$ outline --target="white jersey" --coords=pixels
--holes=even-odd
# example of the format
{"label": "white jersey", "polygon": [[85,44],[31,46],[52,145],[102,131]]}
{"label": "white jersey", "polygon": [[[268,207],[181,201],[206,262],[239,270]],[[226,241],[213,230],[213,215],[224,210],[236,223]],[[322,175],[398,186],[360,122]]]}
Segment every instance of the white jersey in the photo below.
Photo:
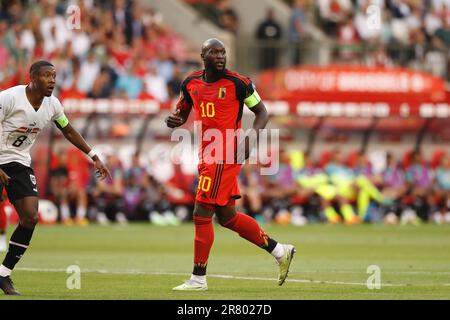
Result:
{"label": "white jersey", "polygon": [[41,107],[36,111],[30,103],[26,95],[26,85],[19,85],[0,92],[0,122],[2,126],[0,146],[0,164],[14,162],[18,162],[30,168],[31,162],[30,150],[35,141],[37,136],[50,121],[55,121],[65,117],[61,103],[55,96],[44,97]]}

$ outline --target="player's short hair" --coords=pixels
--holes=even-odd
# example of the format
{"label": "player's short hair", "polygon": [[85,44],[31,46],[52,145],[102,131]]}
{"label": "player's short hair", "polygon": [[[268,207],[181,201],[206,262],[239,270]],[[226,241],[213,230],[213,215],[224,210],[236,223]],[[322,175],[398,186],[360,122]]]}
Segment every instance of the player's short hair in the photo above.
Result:
{"label": "player's short hair", "polygon": [[34,73],[39,71],[41,67],[48,66],[54,67],[54,65],[48,61],[44,60],[40,60],[35,62],[31,65],[31,66],[29,71],[30,75]]}

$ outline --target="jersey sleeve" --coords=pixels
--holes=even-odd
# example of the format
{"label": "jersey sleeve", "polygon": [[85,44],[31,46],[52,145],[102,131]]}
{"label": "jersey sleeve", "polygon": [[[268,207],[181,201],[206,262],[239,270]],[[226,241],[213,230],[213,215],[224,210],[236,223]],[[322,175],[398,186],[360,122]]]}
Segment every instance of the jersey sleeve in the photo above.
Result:
{"label": "jersey sleeve", "polygon": [[52,121],[54,121],[57,127],[61,129],[67,126],[69,122],[65,114],[64,115],[64,110],[61,103],[60,102],[57,98],[53,98],[52,102],[54,109],[54,114],[52,118]]}
{"label": "jersey sleeve", "polygon": [[179,99],[176,105],[176,110],[180,113],[188,111],[190,111],[192,107],[193,103],[193,101],[191,97],[187,88],[188,80],[186,79],[182,84],[180,90],[180,94]]}
{"label": "jersey sleeve", "polygon": [[0,92],[0,123],[5,119],[10,110],[12,103],[12,98],[10,95],[3,91],[4,92]]}

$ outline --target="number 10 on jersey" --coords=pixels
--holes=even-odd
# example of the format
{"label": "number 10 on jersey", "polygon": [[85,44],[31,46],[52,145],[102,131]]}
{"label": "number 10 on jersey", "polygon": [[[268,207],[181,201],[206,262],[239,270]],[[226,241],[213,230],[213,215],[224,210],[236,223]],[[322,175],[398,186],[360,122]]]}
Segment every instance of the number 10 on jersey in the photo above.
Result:
{"label": "number 10 on jersey", "polygon": [[210,189],[212,180],[211,178],[207,176],[202,176],[202,174],[199,178],[198,189],[204,191],[204,192],[208,192]]}
{"label": "number 10 on jersey", "polygon": [[200,106],[201,110],[201,117],[206,117],[211,118],[215,116],[215,107],[214,103],[210,102],[207,103],[201,102]]}

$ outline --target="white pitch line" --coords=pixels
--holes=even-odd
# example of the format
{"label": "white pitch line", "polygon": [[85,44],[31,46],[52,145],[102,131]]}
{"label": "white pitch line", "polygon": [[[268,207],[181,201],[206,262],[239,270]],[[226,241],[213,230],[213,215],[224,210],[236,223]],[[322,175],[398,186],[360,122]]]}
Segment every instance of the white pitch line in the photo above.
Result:
{"label": "white pitch line", "polygon": [[[144,275],[158,275],[181,276],[189,276],[189,274],[183,273],[157,272],[148,272],[136,270],[117,271],[113,271],[102,269],[81,269],[82,272],[91,273],[114,274],[131,275],[135,275],[139,274]],[[352,282],[334,281],[318,280],[298,279],[289,278],[285,281],[290,282],[304,283],[325,284],[345,285],[364,286],[368,285],[365,283]],[[227,275],[210,274],[208,277],[225,279],[244,280],[267,281],[277,281],[277,278],[251,277]],[[66,269],[48,268],[17,268],[16,270],[22,271],[39,272],[61,272],[66,273]],[[408,286],[405,284],[381,284],[381,286],[388,287],[401,287]]]}

